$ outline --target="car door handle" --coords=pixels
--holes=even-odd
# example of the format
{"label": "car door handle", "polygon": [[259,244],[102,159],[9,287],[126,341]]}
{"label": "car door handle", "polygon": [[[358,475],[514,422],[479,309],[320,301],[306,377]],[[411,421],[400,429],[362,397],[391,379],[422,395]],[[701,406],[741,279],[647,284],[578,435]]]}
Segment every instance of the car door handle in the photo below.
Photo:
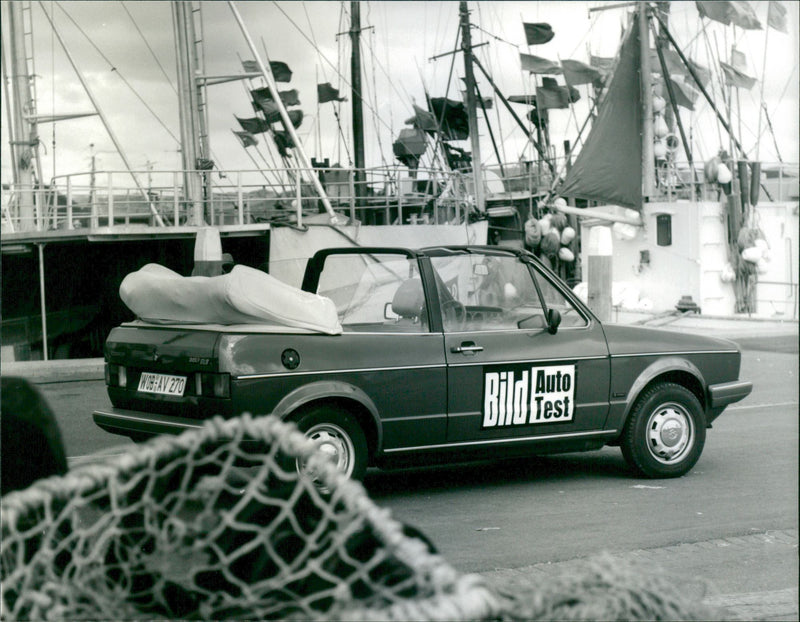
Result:
{"label": "car door handle", "polygon": [[477,345],[472,342],[464,342],[459,346],[451,347],[451,352],[454,353],[472,354],[483,351],[485,349],[481,346]]}

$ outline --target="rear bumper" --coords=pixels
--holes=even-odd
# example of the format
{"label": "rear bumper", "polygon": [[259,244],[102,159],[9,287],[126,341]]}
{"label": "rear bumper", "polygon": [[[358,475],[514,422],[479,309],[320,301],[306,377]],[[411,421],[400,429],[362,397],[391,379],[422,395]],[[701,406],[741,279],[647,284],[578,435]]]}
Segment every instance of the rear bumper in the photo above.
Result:
{"label": "rear bumper", "polygon": [[727,406],[743,399],[751,393],[752,389],[752,383],[745,381],[736,381],[712,385],[708,386],[710,408],[714,410],[721,410]]}
{"label": "rear bumper", "polygon": [[115,408],[94,411],[92,416],[95,423],[103,429],[111,433],[126,436],[130,433],[146,434],[150,435],[169,434],[175,435],[191,429],[198,429],[202,427],[204,422],[194,419]]}

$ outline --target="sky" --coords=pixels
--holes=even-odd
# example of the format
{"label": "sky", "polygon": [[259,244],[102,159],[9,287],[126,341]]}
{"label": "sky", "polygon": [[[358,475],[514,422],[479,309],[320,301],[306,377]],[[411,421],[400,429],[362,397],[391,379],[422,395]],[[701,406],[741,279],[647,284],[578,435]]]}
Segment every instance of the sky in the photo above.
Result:
{"label": "sky", "polygon": [[[32,2],[36,102],[38,114],[88,112],[94,107],[49,26],[45,11],[50,16],[132,166],[138,170],[180,169],[179,130],[171,6],[169,2]],[[392,163],[392,142],[413,113],[413,103],[424,106],[425,94],[461,99],[462,55],[447,54],[455,49],[458,33],[458,2],[383,1],[361,3],[366,158],[368,166]],[[352,157],[340,134],[351,140],[349,101],[337,108],[331,103],[316,106],[316,83],[330,82],[349,98],[349,3],[320,0],[309,2],[242,2],[234,3],[261,55],[290,64],[293,80],[279,89],[297,89],[305,116],[299,132],[308,155],[347,165]],[[734,100],[733,125],[750,157],[767,162],[798,162],[800,104],[798,92],[798,2],[783,2],[788,11],[788,34],[773,30],[744,31],[706,20],[705,35],[694,2],[671,2],[670,26],[681,47],[700,63],[709,66],[708,49],[723,56],[733,44],[746,54],[748,73],[760,80],[751,91],[740,90]],[[532,93],[535,78],[520,71],[519,52],[549,58],[588,61],[589,55],[614,56],[630,8],[607,8],[619,2],[469,2],[476,54],[505,96]],[[39,125],[43,178],[88,171],[93,154],[98,168],[122,170],[122,162],[98,116]],[[253,117],[246,81],[210,86],[207,92],[212,159],[220,170],[250,169],[272,163],[263,135],[258,149],[245,150],[231,131],[241,129],[234,116]],[[199,2],[206,75],[234,74],[252,56],[228,2]],[[681,112],[685,124],[692,127],[694,158],[708,159],[730,143],[701,97],[694,112]],[[530,158],[533,151],[509,114],[497,104],[488,113],[502,161]],[[588,88],[580,87],[581,99],[572,109],[550,111],[551,135],[559,150],[564,138],[574,143],[588,113]],[[556,36],[546,44],[527,47],[522,22],[548,22]],[[2,182],[11,181],[6,90],[2,94]],[[497,160],[483,119],[480,126],[482,160],[488,165]],[[776,140],[758,113],[762,91]],[[8,46],[8,1],[2,1],[3,45]],[[766,25],[767,2],[751,2],[762,23]],[[480,94],[491,95],[490,82],[478,74]],[[520,118],[528,111],[524,105],[514,106]]]}

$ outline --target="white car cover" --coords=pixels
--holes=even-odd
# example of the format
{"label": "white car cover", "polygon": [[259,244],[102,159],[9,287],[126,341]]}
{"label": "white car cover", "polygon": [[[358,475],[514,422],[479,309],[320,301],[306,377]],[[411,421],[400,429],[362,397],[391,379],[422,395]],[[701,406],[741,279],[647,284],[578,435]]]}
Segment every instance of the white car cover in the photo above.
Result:
{"label": "white car cover", "polygon": [[147,264],[139,270],[125,276],[120,287],[120,298],[139,319],[152,323],[222,324],[226,325],[237,324],[268,323],[307,329],[330,334],[339,334],[343,331],[332,299],[306,292],[286,284],[266,273],[243,265],[236,265],[230,273],[213,277],[196,276],[185,277],[159,264]]}

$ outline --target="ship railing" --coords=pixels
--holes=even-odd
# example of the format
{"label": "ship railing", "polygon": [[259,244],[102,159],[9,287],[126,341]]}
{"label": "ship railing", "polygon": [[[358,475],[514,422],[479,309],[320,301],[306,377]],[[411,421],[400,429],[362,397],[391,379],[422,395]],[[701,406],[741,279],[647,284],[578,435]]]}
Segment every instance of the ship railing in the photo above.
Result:
{"label": "ship railing", "polygon": [[[293,168],[280,169],[187,171],[134,171],[140,187],[135,186],[129,171],[112,170],[56,176],[49,185],[32,187],[2,186],[2,232],[14,232],[114,228],[132,225],[156,226],[156,213],[167,226],[193,226],[198,222],[215,225],[245,225],[257,223],[288,222],[299,224],[309,216],[326,211],[309,175],[316,175],[324,186],[333,210],[344,217],[370,224],[462,223],[475,198],[474,183],[470,172],[389,165],[360,170],[335,167],[317,167],[306,172]],[[485,195],[489,204],[525,198],[534,199],[547,194],[553,182],[548,168],[536,162],[516,162],[485,167]],[[717,183],[708,183],[697,165],[693,176],[688,165],[678,162],[659,179],[655,200],[719,200],[722,190]],[[761,166],[762,200],[797,201],[800,178],[797,164],[765,164]],[[195,174],[202,179],[202,196],[190,199],[184,191],[186,176]]]}
{"label": "ship railing", "polygon": [[[656,170],[656,180],[655,195],[650,198],[656,201],[688,200],[695,201],[718,201],[726,190],[715,180],[708,180],[705,175],[703,163],[694,163],[693,167],[686,161],[670,161],[662,161]],[[760,167],[759,200],[778,202],[797,201],[800,197],[800,166],[796,163],[761,163]],[[751,167],[748,174],[752,174]],[[748,186],[751,180],[747,180]]]}
{"label": "ship railing", "polygon": [[[147,182],[136,187],[129,171],[108,170],[56,176],[49,185],[23,188],[11,185],[2,189],[3,232],[43,231],[112,228],[134,225],[156,226],[156,213],[167,226],[194,226],[200,213],[203,224],[220,225],[244,225],[268,222],[301,222],[304,217],[324,212],[324,204],[309,176],[316,175],[324,186],[333,210],[347,218],[367,219],[373,224],[424,223],[449,222],[464,203],[457,198],[465,194],[464,176],[458,172],[396,166],[387,166],[360,170],[331,167],[308,170],[288,169],[183,171],[133,171],[136,178]],[[187,197],[185,178],[191,175],[200,176],[201,197]]]}

